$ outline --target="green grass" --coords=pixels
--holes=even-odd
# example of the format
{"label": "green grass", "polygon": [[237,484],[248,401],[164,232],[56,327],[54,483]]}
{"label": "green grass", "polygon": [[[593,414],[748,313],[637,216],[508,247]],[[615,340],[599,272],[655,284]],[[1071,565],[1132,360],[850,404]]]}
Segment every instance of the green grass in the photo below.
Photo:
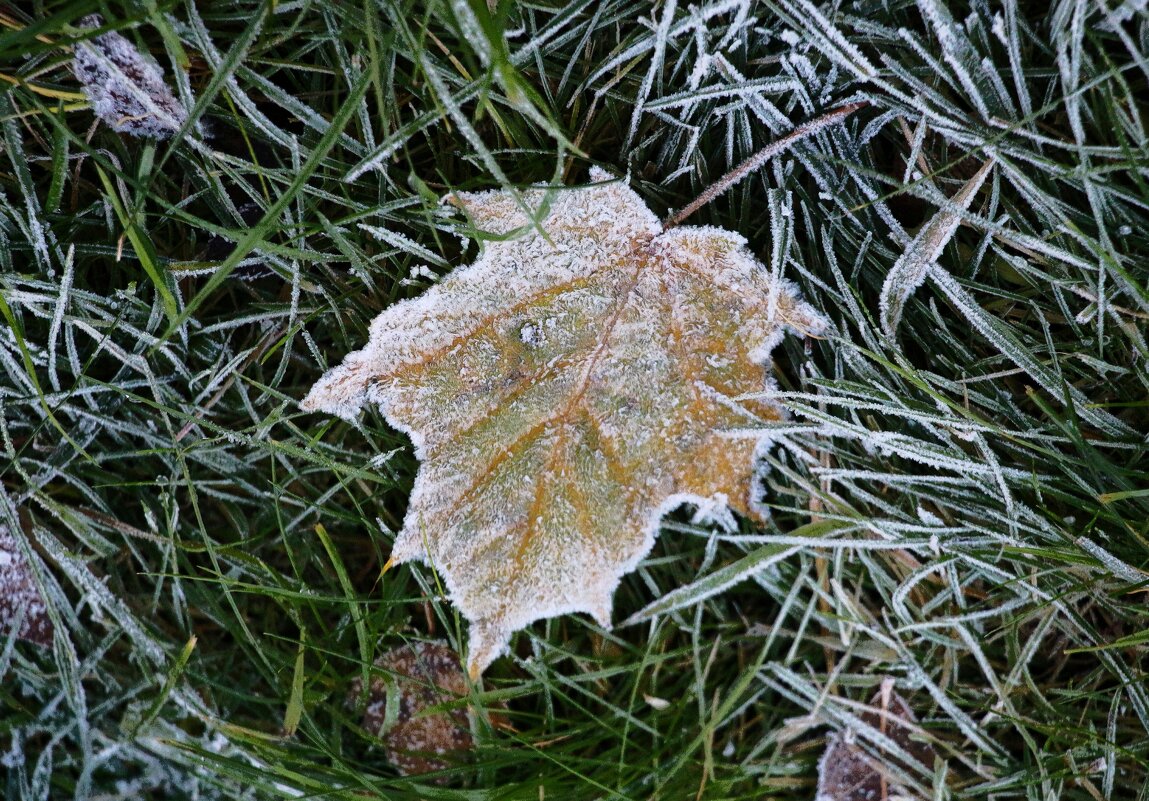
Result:
{"label": "green grass", "polygon": [[[1146,684],[1149,485],[1149,268],[1149,18],[1082,2],[762,2],[743,14],[733,4],[636,2],[472,3],[36,0],[5,11],[0,57],[0,522],[28,543],[57,628],[54,648],[0,641],[0,796],[13,799],[124,798],[810,799],[826,734],[849,725],[886,675],[895,677],[941,757],[935,775],[915,777],[930,799],[1149,799],[1149,688]],[[681,207],[759,148],[828,109],[861,98],[870,106],[773,161],[691,219],[747,234],[755,251],[834,322],[819,342],[788,341],[776,352],[782,398],[792,413],[768,459],[772,524],[727,535],[670,519],[654,553],[618,590],[614,619],[621,621],[678,588],[761,563],[741,584],[610,633],[574,616],[533,625],[474,690],[477,705],[505,709],[511,729],[479,726],[476,757],[439,784],[395,774],[345,698],[377,653],[413,637],[465,642],[465,629],[427,568],[381,572],[416,468],[409,443],[370,413],[358,427],[298,411],[297,404],[321,371],[364,343],[371,318],[429,283],[411,272],[424,263],[439,275],[474,256],[437,204],[446,191],[584,179],[590,163],[624,174],[659,213]],[[193,94],[212,139],[130,140],[93,121],[67,65],[75,21],[94,10],[149,52]],[[930,218],[959,211],[962,222],[888,334],[878,305],[887,274]],[[996,167],[964,213],[947,202],[990,156]]]}

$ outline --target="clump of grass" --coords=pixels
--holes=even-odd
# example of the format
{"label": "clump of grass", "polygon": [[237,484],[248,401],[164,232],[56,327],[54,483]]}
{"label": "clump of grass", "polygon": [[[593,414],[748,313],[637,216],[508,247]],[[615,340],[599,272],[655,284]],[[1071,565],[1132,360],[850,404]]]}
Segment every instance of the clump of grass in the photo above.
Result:
{"label": "clump of grass", "polygon": [[[407,4],[308,3],[35,3],[34,14],[4,10],[0,46],[0,483],[0,520],[28,555],[55,629],[51,650],[6,637],[0,649],[0,787],[11,798],[465,798],[500,790],[505,798],[809,798],[826,733],[855,725],[882,678],[892,676],[940,755],[933,775],[915,777],[938,798],[1147,798],[1146,573],[1147,216],[1145,108],[1147,19],[1089,4],[878,3],[738,3]],[[506,706],[507,728],[476,723],[476,761],[427,778],[398,776],[342,699],[382,650],[413,638],[462,642],[460,625],[431,572],[406,568],[379,576],[415,467],[409,445],[371,414],[355,427],[299,413],[296,403],[327,364],[363,344],[371,317],[471,253],[437,208],[445,191],[581,178],[591,161],[617,169],[660,211],[679,208],[763,145],[829,108],[861,99],[869,107],[776,160],[691,218],[747,234],[771,270],[795,282],[835,325],[824,341],[779,349],[780,394],[793,419],[777,427],[765,492],[775,511],[770,527],[728,534],[669,519],[658,549],[617,595],[619,621],[682,586],[675,608],[608,633],[577,617],[545,622],[523,633],[470,699],[477,708]],[[194,98],[182,135],[157,143],[128,140],[93,119],[68,68],[80,19],[93,12],[161,63],[179,97]],[[891,331],[879,315],[882,285],[921,229],[942,213],[960,219]],[[965,208],[951,200],[989,158],[995,166]],[[705,587],[748,559],[744,582],[712,595]]]}

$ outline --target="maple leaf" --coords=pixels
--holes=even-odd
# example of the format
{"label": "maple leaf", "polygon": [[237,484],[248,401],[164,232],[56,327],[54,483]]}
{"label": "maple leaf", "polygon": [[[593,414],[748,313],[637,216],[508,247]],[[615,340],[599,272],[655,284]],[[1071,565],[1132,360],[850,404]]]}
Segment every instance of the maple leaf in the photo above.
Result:
{"label": "maple leaf", "polygon": [[[477,262],[457,269],[422,296],[390,306],[372,322],[369,343],[319,379],[301,405],[306,410],[322,410],[352,420],[365,403],[377,404],[390,424],[412,436],[420,466],[402,531],[394,544],[390,565],[419,559],[440,570],[452,600],[470,622],[468,668],[475,677],[504,650],[512,633],[538,619],[582,611],[609,627],[612,595],[621,578],[652,549],[663,514],[686,502],[713,509],[716,501],[753,514],[754,463],[766,434],[755,428],[782,415],[776,406],[760,398],[768,384],[765,367],[785,328],[804,334],[820,330],[824,321],[748,252],[743,236],[713,227],[663,227],[637,194],[617,181],[583,188],[458,194],[451,198],[479,229],[502,237],[486,241]],[[548,207],[537,224],[523,209]],[[593,170],[592,182],[608,181],[606,172]]]}

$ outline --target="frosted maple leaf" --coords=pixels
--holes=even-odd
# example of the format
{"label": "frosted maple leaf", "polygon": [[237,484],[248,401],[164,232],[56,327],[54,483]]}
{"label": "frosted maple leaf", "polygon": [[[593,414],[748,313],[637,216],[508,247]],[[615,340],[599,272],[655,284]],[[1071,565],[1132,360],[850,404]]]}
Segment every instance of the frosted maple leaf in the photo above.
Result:
{"label": "frosted maple leaf", "polygon": [[[143,54],[120,33],[108,32],[74,44],[72,69],[92,105],[93,111],[115,131],[140,136],[163,138],[171,137],[188,119],[188,111],[164,82],[162,70],[154,60]],[[93,29],[101,27],[104,23],[100,15],[89,15],[80,20],[79,27]]]}
{"label": "frosted maple leaf", "polygon": [[[462,193],[451,197],[479,230],[510,236],[485,242],[476,263],[458,268],[420,297],[394,304],[372,322],[369,343],[319,379],[301,405],[306,410],[322,410],[352,421],[364,404],[377,404],[391,425],[411,435],[421,464],[390,564],[426,561],[443,575],[451,599],[470,622],[468,668],[475,677],[506,648],[512,633],[541,618],[583,611],[608,627],[613,593],[619,582],[652,549],[662,515],[686,502],[714,509],[715,501],[754,514],[755,463],[766,436],[754,428],[782,416],[779,408],[759,398],[769,385],[766,365],[785,328],[804,334],[820,330],[825,322],[785,283],[774,281],[738,235],[712,226],[665,229],[636,193],[617,181],[583,188],[529,191],[520,196],[530,208],[550,207],[537,226],[509,192]],[[608,174],[594,169],[591,181],[608,181]]]}

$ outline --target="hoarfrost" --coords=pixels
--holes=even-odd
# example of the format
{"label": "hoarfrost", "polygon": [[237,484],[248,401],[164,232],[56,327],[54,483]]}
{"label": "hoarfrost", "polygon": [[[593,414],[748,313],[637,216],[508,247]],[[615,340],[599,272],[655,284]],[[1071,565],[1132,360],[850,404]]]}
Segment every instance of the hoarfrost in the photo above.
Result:
{"label": "hoarfrost", "polygon": [[[162,70],[154,60],[143,54],[120,33],[108,32],[74,44],[73,71],[90,101],[94,112],[115,131],[144,137],[169,138],[188,120],[188,111],[164,82]],[[80,21],[79,28],[99,29],[104,23],[100,15],[89,15]]]}
{"label": "hoarfrost", "polygon": [[467,213],[475,227],[501,237],[486,241],[476,263],[455,270],[420,297],[393,305],[372,322],[370,342],[318,381],[301,406],[353,420],[365,404],[378,405],[391,424],[412,436],[421,465],[390,563],[431,562],[444,577],[452,600],[470,622],[469,668],[476,676],[505,649],[512,633],[538,619],[582,611],[608,627],[614,588],[652,548],[663,514],[682,503],[693,503],[718,522],[728,522],[711,500],[724,495],[737,512],[756,514],[754,463],[769,434],[763,430],[732,440],[723,434],[780,419],[783,413],[770,399],[766,366],[785,329],[802,334],[820,332],[825,322],[748,252],[743,237],[715,227],[663,227],[637,194],[596,169],[587,188],[461,194],[449,199]]}
{"label": "hoarfrost", "polygon": [[1099,23],[1098,27],[1103,30],[1112,31],[1116,30],[1124,23],[1134,18],[1138,14],[1144,13],[1149,4],[1149,0],[1126,0],[1114,9]]}
{"label": "hoarfrost", "polygon": [[928,526],[945,526],[944,521],[934,513],[923,506],[919,504],[916,510],[919,519]]}
{"label": "hoarfrost", "polygon": [[1009,41],[1004,18],[1000,12],[996,12],[992,19],[991,31],[998,40],[1003,44],[1009,46]]}

